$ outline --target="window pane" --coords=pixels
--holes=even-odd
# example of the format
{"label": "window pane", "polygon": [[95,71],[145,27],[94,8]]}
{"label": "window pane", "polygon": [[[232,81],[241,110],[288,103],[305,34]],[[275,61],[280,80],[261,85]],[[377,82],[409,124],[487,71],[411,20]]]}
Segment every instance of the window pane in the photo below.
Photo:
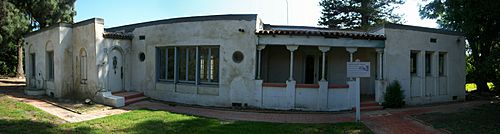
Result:
{"label": "window pane", "polygon": [[440,54],[439,57],[439,75],[442,76],[444,75],[444,64],[445,60],[444,62],[445,58],[445,54]]}
{"label": "window pane", "polygon": [[35,54],[31,54],[31,76],[35,77],[36,75],[36,59]]}
{"label": "window pane", "polygon": [[208,60],[209,54],[208,56],[209,52],[208,52],[210,48],[204,47],[200,47],[199,49],[200,71],[200,80],[203,82],[208,82],[208,65],[209,58]]}
{"label": "window pane", "polygon": [[425,70],[427,75],[430,75],[431,73],[431,53],[426,53],[425,58]]}
{"label": "window pane", "polygon": [[48,62],[48,67],[49,79],[53,80],[54,78],[54,61],[53,52],[47,52],[48,60],[47,58]]}
{"label": "window pane", "polygon": [[186,51],[187,49],[183,47],[179,47],[178,50],[178,58],[179,56],[178,62],[179,78],[177,78],[181,81],[186,81],[186,59],[187,61],[186,55]]}
{"label": "window pane", "polygon": [[196,47],[189,47],[187,53],[188,51],[188,81],[195,81],[196,73]]}
{"label": "window pane", "polygon": [[413,53],[412,51],[410,58],[411,62],[410,60],[410,69],[412,74],[418,73],[417,72],[417,68],[416,70],[417,66],[417,53]]}
{"label": "window pane", "polygon": [[166,53],[165,48],[159,48],[158,51],[159,55],[158,53],[158,61],[159,65],[158,72],[159,79],[162,80],[166,79],[166,71],[165,73],[166,69]]}
{"label": "window pane", "polygon": [[173,80],[174,78],[174,61],[175,55],[174,57],[175,51],[174,53],[174,48],[170,47],[172,48],[168,48],[167,50],[168,58],[167,66],[168,68],[167,73],[168,71],[167,78],[169,80]]}
{"label": "window pane", "polygon": [[87,73],[86,68],[87,70],[86,65],[87,65],[86,62],[86,57],[84,54],[82,57],[81,55],[80,61],[81,59],[80,64],[80,75],[82,80],[87,80],[86,73],[87,75],[86,71]]}
{"label": "window pane", "polygon": [[212,82],[218,82],[219,80],[219,49],[218,47],[216,48],[211,48],[210,66],[210,74],[211,74],[210,78]]}

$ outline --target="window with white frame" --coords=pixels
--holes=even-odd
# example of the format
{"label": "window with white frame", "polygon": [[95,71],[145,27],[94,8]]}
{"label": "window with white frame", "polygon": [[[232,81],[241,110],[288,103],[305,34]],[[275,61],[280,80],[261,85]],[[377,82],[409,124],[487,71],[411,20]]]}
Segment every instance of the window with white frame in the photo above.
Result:
{"label": "window with white frame", "polygon": [[218,47],[200,47],[199,49],[200,69],[200,79],[202,83],[207,83],[218,82],[218,77],[219,61],[219,51]]}
{"label": "window with white frame", "polygon": [[48,80],[54,80],[54,55],[53,51],[47,51],[47,60],[46,58],[47,62],[46,61],[47,65],[47,72],[48,72],[47,74]]}
{"label": "window with white frame", "polygon": [[158,73],[158,80],[163,81],[174,81],[174,68],[175,60],[174,62],[175,56],[175,49],[177,48],[171,47],[164,47],[160,48],[157,48],[157,53]]}
{"label": "window with white frame", "polygon": [[157,60],[157,75],[158,81],[169,81],[187,83],[195,83],[214,84],[218,82],[219,76],[219,46],[185,46],[183,47],[159,47],[156,49],[157,55],[156,62]]}

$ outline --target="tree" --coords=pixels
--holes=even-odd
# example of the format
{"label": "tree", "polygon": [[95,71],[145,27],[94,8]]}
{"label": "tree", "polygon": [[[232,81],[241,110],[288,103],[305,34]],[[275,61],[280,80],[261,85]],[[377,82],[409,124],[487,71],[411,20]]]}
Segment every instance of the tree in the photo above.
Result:
{"label": "tree", "polygon": [[471,77],[478,87],[478,91],[488,91],[487,81],[492,81],[499,84],[500,74],[500,60],[500,56],[499,52],[500,48],[500,7],[500,3],[496,0],[448,0],[444,1],[440,0],[434,0],[420,8],[420,14],[422,18],[436,19],[441,28],[463,32],[468,42],[472,58],[471,63],[474,67]]}
{"label": "tree", "polygon": [[394,5],[399,5],[404,3],[404,0],[322,0],[319,4],[323,7],[322,11],[322,15],[319,21],[319,25],[328,26],[329,28],[350,29],[367,29],[371,26],[385,23],[389,22],[394,23],[402,23],[401,15],[393,13],[393,10],[397,7]]}
{"label": "tree", "polygon": [[[1,65],[1,73],[5,74],[9,74],[14,72],[14,66],[16,62],[18,63],[17,70],[17,76],[22,76],[24,73],[22,62],[22,41],[20,37],[29,31],[28,29],[29,23],[28,19],[24,13],[11,3],[7,1],[2,0],[0,3],[0,17],[3,19],[0,19],[0,45],[2,52],[0,59]],[[20,56],[15,57],[15,50],[19,50],[17,55],[21,54]],[[15,44],[18,44],[16,49]]]}
{"label": "tree", "polygon": [[[23,41],[23,36],[31,31],[50,26],[54,24],[61,23],[73,23],[73,18],[76,14],[74,7],[75,0],[1,0],[1,6],[0,13],[2,19],[0,21],[0,26],[2,31],[0,37],[4,41],[1,41],[3,47],[9,47],[9,45],[15,44],[17,48],[17,76],[20,77],[24,76],[23,63],[23,51],[22,47]],[[13,65],[14,63],[8,63]]]}

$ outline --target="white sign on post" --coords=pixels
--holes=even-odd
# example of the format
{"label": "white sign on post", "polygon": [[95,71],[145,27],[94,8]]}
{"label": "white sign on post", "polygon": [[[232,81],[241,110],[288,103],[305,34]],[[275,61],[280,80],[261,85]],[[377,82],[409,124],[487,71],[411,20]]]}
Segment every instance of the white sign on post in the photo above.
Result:
{"label": "white sign on post", "polygon": [[355,96],[355,104],[356,112],[355,117],[356,115],[356,121],[359,122],[361,118],[360,111],[360,82],[359,78],[362,77],[370,77],[370,62],[347,62],[347,77],[352,78],[356,78],[355,80],[355,84],[353,85],[355,90],[354,92]]}
{"label": "white sign on post", "polygon": [[347,62],[347,77],[353,78],[362,77],[370,77],[370,62]]}

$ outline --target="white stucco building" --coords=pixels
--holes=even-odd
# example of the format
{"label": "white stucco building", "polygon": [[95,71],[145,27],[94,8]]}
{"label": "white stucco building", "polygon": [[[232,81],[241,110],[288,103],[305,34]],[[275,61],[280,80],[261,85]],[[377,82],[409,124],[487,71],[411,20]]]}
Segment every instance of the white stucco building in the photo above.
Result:
{"label": "white stucco building", "polygon": [[104,29],[104,20],[97,18],[87,20],[73,24],[61,24],[41,29],[26,35],[25,56],[28,88],[43,90],[48,96],[74,98],[90,98],[102,103],[115,106],[124,106],[124,98],[112,94],[112,92],[127,91],[143,92],[147,96],[154,99],[189,104],[226,107],[235,106],[263,108],[270,109],[326,111],[348,110],[354,106],[355,87],[346,74],[346,61],[357,60],[370,63],[372,68],[369,78],[361,78],[359,89],[364,99],[381,102],[388,83],[395,80],[399,81],[404,91],[406,103],[411,105],[461,100],[465,100],[465,38],[459,33],[437,29],[393,24],[387,24],[369,31],[354,31],[336,30],[314,27],[290,26],[281,26],[266,24],[255,15],[221,15],[178,18],[154,21],[109,28]]}

